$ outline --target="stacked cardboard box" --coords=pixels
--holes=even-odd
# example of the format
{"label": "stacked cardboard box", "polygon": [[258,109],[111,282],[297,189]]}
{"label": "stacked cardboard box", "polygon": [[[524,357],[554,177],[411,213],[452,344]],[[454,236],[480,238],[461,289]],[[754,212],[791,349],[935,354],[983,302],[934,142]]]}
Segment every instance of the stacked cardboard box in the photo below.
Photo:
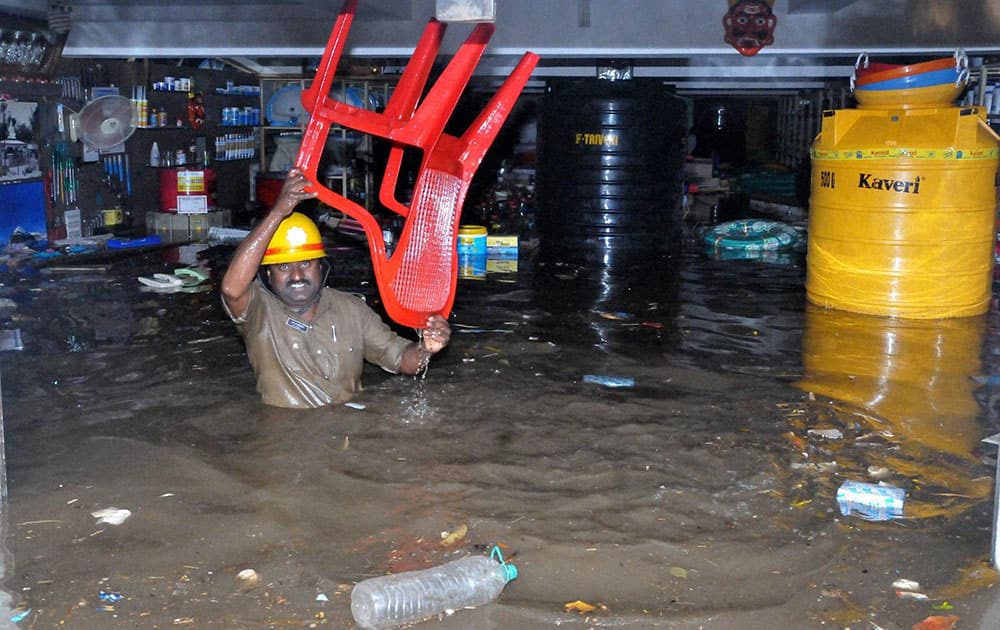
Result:
{"label": "stacked cardboard box", "polygon": [[175,243],[182,242],[199,242],[207,240],[209,228],[228,226],[231,221],[231,213],[227,208],[198,214],[183,214],[154,211],[146,212],[147,235],[159,235],[163,242]]}
{"label": "stacked cardboard box", "polygon": [[518,235],[504,235],[487,235],[486,243],[487,247],[487,262],[486,271],[496,273],[515,273],[518,268]]}

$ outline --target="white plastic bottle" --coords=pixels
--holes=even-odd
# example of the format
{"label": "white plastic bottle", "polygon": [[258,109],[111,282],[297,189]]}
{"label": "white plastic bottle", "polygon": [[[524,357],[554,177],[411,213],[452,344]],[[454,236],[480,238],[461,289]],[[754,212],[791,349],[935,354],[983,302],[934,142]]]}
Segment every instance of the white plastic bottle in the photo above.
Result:
{"label": "white plastic bottle", "polygon": [[420,621],[448,611],[490,603],[500,594],[506,584],[517,577],[516,567],[503,561],[498,548],[494,547],[491,557],[471,556],[428,569],[372,578],[358,583],[351,592],[351,613],[360,628],[382,630]]}

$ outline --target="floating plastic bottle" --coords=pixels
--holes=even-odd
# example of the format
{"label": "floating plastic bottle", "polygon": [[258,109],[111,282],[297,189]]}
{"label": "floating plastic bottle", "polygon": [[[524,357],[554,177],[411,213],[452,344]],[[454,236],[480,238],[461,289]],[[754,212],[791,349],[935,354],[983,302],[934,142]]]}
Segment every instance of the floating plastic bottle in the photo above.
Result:
{"label": "floating plastic bottle", "polygon": [[356,584],[351,595],[351,612],[360,628],[382,630],[420,621],[451,610],[477,606],[491,602],[500,594],[506,584],[517,577],[517,567],[504,561],[498,548],[494,546],[491,556],[470,556],[433,568],[368,579]]}

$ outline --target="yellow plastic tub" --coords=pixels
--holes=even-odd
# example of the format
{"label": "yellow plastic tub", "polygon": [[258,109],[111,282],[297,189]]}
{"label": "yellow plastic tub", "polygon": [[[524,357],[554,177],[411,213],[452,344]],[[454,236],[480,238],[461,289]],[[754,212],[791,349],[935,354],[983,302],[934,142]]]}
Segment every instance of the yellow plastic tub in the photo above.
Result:
{"label": "yellow plastic tub", "polygon": [[921,107],[938,107],[950,105],[966,90],[966,83],[963,81],[958,83],[950,83],[939,85],[891,90],[876,90],[856,89],[853,93],[861,109],[874,108],[901,108],[905,109]]}
{"label": "yellow plastic tub", "polygon": [[806,288],[809,300],[819,305],[861,313],[917,319],[964,317],[987,312],[991,291],[996,207],[997,135],[989,128],[979,108],[935,108],[838,110],[825,112],[822,129],[812,147],[812,172]]}

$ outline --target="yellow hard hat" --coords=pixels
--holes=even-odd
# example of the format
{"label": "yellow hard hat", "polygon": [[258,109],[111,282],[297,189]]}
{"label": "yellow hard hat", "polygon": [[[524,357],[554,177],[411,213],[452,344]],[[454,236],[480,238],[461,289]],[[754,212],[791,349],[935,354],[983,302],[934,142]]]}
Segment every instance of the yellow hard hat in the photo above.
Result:
{"label": "yellow hard hat", "polygon": [[266,250],[261,264],[266,265],[296,262],[325,257],[324,248],[318,228],[312,220],[302,213],[293,212],[280,223],[277,230],[271,239]]}

